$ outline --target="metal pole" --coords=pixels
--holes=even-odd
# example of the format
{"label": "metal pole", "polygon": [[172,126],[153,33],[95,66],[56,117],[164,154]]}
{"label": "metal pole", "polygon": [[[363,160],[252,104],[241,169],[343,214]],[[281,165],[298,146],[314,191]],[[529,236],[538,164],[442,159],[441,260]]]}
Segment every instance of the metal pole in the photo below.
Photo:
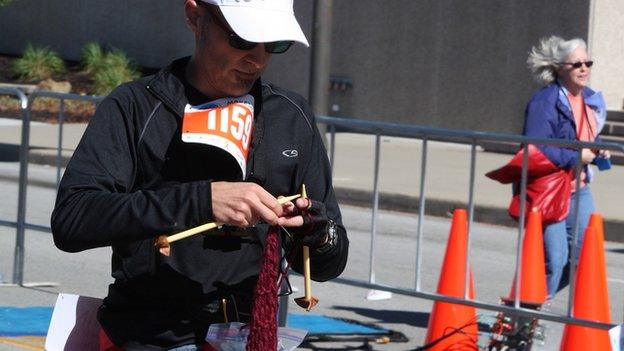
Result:
{"label": "metal pole", "polygon": [[422,259],[421,258],[421,252],[423,224],[425,212],[425,182],[427,158],[427,137],[425,136],[422,140],[421,172],[419,195],[419,215],[417,229],[416,252],[416,262],[415,285],[416,292],[420,291],[420,271]]}
{"label": "metal pole", "polygon": [[[578,318],[572,318],[551,313],[545,313],[539,310],[524,308],[516,308],[498,303],[493,304],[484,302],[477,300],[466,300],[461,297],[454,297],[437,293],[423,292],[417,292],[411,289],[399,288],[400,287],[378,284],[371,284],[361,280],[339,277],[332,280],[332,282],[356,287],[382,290],[402,295],[449,303],[475,307],[479,309],[483,309],[502,312],[506,315],[515,316],[520,316],[576,325],[605,330],[613,328],[616,324],[599,322],[591,320]],[[472,347],[471,350],[477,350]]]}
{"label": "metal pole", "polygon": [[19,152],[20,166],[19,178],[18,197],[16,240],[14,255],[13,276],[12,284],[23,285],[24,255],[25,216],[26,212],[26,197],[27,185],[30,127],[30,120],[32,103],[32,99],[29,99],[26,108],[22,107],[22,128],[21,143]]}
{"label": "metal pole", "polygon": [[369,281],[371,284],[375,283],[374,266],[375,249],[376,225],[378,206],[379,193],[378,188],[379,169],[380,149],[380,136],[381,135],[377,134],[375,140],[375,149],[374,172],[373,197],[373,206],[371,228],[370,260],[369,273]]}
{"label": "metal pole", "polygon": [[579,235],[578,231],[579,229],[579,211],[580,197],[578,196],[580,189],[580,177],[582,166],[582,149],[578,148],[578,159],[575,170],[575,209],[573,214],[574,218],[573,233],[573,239],[570,246],[571,250],[569,260],[569,291],[568,308],[567,313],[569,317],[572,317],[574,312],[573,309],[574,295],[575,278],[576,272],[578,239]]}
{"label": "metal pole", "polygon": [[515,284],[514,307],[516,308],[520,308],[521,277],[522,253],[523,239],[523,235],[525,224],[526,190],[528,174],[528,148],[529,144],[523,144],[523,155],[520,191],[520,206],[518,222],[518,236],[516,256]]}
{"label": "metal pole", "polygon": [[471,231],[474,214],[474,185],[475,179],[476,157],[476,145],[477,139],[472,139],[471,154],[469,188],[468,211],[467,245],[466,248],[466,258],[465,265],[466,269],[465,274],[464,299],[469,299],[470,273],[469,261],[470,251],[470,245]]}
{"label": "metal pole", "polygon": [[286,295],[279,297],[278,321],[278,326],[280,327],[284,327],[287,325],[288,321],[288,303],[289,299],[287,295]]}
{"label": "metal pole", "polygon": [[[327,115],[328,109],[329,80],[331,61],[331,36],[333,0],[315,0],[312,40],[312,57],[310,77],[310,99],[314,113],[317,115]],[[327,126],[319,123],[317,126],[326,145],[326,138]]]}
{"label": "metal pole", "polygon": [[[285,293],[288,293],[288,284],[287,277],[283,277],[281,285],[279,288],[281,295],[278,300],[279,300],[278,313],[278,327],[285,327],[287,324],[288,308],[288,304],[289,296]],[[287,265],[286,260],[281,260],[280,265],[280,271],[285,273],[288,268]],[[283,257],[285,252],[283,248],[281,251],[281,257]]]}
{"label": "metal pole", "polygon": [[63,135],[64,110],[65,105],[64,102],[64,98],[60,98],[60,106],[58,118],[59,127],[58,130],[58,136],[57,159],[57,169],[56,186],[58,190],[60,182],[61,177],[62,157]]}
{"label": "metal pole", "polygon": [[330,125],[330,159],[331,175],[333,176],[334,172],[335,152],[335,138],[336,130],[334,125]]}

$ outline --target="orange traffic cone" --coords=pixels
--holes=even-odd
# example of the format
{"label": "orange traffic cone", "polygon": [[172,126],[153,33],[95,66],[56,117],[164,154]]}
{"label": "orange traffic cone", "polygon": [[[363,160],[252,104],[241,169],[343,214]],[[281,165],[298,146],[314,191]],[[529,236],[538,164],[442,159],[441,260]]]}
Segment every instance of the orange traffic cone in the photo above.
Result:
{"label": "orange traffic cone", "polygon": [[[477,350],[478,333],[476,311],[474,307],[444,302],[435,301],[430,315],[426,343],[431,347],[427,349],[432,351],[449,350]],[[464,297],[467,249],[467,220],[466,211],[462,209],[455,209],[448,241],[437,292],[443,295],[460,298]],[[469,298],[474,298],[472,274],[469,274]]]}
{"label": "orange traffic cone", "polygon": [[[588,226],[586,230],[579,261],[574,290],[574,317],[607,323],[611,323],[603,311],[609,310],[608,301],[603,300],[605,295],[603,290],[607,282],[598,274],[604,265],[599,252],[600,244],[594,227]],[[564,330],[560,350],[565,351],[576,351],[587,350],[588,345],[591,345],[591,349],[597,351],[611,351],[611,346],[608,331],[568,324]]]}
{"label": "orange traffic cone", "polygon": [[[520,281],[520,291],[519,298],[520,302],[541,305],[546,301],[547,294],[544,252],[542,221],[541,213],[536,211],[530,211],[525,230],[525,235],[522,248],[522,261]],[[516,292],[516,279],[514,278],[510,294],[507,301],[514,301]]]}
{"label": "orange traffic cone", "polygon": [[[596,239],[598,243],[598,252],[600,256],[598,260],[604,264],[599,265],[601,269],[598,274],[602,281],[607,282],[606,263],[605,257],[604,242],[604,227],[603,220],[602,216],[598,213],[593,213],[590,218],[589,222],[588,227],[593,227],[596,232]],[[611,316],[610,311],[608,304],[604,304],[606,311],[603,311],[603,314],[607,320],[611,320]],[[609,301],[608,287],[609,286],[605,285],[602,290],[604,292],[603,301]]]}

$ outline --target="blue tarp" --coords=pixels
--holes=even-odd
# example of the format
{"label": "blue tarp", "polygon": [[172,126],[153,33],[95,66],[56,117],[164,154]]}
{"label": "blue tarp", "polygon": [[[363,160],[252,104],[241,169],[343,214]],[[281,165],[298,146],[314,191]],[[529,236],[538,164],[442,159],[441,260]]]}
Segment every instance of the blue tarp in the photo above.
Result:
{"label": "blue tarp", "polygon": [[[45,336],[51,319],[53,307],[14,307],[0,306],[0,336]],[[358,335],[367,334],[371,335],[380,334],[388,334],[388,330],[360,324],[320,315],[308,314],[288,314],[288,326],[295,328],[307,330],[309,335]]]}
{"label": "blue tarp", "polygon": [[288,326],[295,328],[307,330],[309,335],[348,335],[377,334],[384,335],[390,332],[388,330],[371,326],[368,326],[357,323],[320,315],[308,314],[288,314]]}
{"label": "blue tarp", "polygon": [[46,336],[52,315],[53,307],[12,307],[0,306],[0,336],[6,337],[23,336]]}

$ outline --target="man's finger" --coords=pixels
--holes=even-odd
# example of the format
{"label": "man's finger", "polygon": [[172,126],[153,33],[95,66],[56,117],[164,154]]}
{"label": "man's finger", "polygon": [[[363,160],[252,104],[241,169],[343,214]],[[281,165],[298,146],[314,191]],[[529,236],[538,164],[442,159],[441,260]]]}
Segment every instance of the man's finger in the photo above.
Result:
{"label": "man's finger", "polygon": [[242,197],[242,201],[249,207],[250,211],[248,218],[253,217],[273,225],[277,224],[277,218],[282,214],[282,208],[275,197],[259,186],[255,184],[250,184],[251,186]]}
{"label": "man's finger", "polygon": [[[271,225],[277,224],[278,215],[272,208],[265,206],[265,204],[259,201],[250,204],[253,212],[258,219],[262,220]],[[280,216],[282,211],[280,205]]]}
{"label": "man's finger", "polygon": [[292,217],[280,217],[277,224],[284,227],[299,227],[303,225],[304,221],[302,216],[296,216]]}
{"label": "man's finger", "polygon": [[301,209],[306,209],[310,208],[311,204],[312,204],[310,199],[306,198],[298,198],[296,201],[296,206]]}
{"label": "man's finger", "polygon": [[287,216],[290,214],[294,213],[296,210],[295,204],[293,202],[289,202],[281,205],[283,210],[282,216]]}
{"label": "man's finger", "polygon": [[261,187],[257,186],[256,190],[256,194],[258,199],[262,204],[266,208],[274,213],[278,217],[282,215],[282,205],[278,202],[276,198],[271,195],[271,194]]}

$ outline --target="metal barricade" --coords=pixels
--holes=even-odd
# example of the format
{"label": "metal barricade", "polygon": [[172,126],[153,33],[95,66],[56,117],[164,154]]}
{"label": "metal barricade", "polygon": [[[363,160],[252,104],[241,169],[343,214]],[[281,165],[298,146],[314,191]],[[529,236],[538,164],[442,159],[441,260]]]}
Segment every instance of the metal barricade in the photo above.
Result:
{"label": "metal barricade", "polygon": [[21,142],[19,150],[20,171],[19,176],[17,218],[15,222],[0,219],[0,225],[12,227],[16,228],[16,240],[14,254],[13,275],[12,280],[14,284],[20,284],[23,276],[24,242],[26,195],[27,164],[28,158],[30,117],[29,102],[25,94],[20,90],[16,88],[0,88],[0,94],[14,96],[20,100],[20,106],[22,113],[22,127]]}
{"label": "metal barricade", "polygon": [[[613,325],[572,317],[572,312],[573,290],[569,298],[567,315],[558,315],[522,308],[519,301],[521,256],[526,195],[528,157],[526,152],[529,144],[551,145],[578,149],[580,154],[582,148],[602,149],[624,151],[624,146],[614,143],[592,143],[552,139],[530,138],[507,134],[465,131],[400,124],[317,116],[317,122],[327,124],[330,135],[329,156],[333,171],[335,152],[335,138],[337,128],[353,133],[375,135],[374,174],[368,281],[337,277],[336,281],[357,287],[384,290],[403,295],[432,300],[456,303],[509,314],[552,321],[605,329]],[[426,202],[425,184],[427,165],[428,143],[432,140],[448,141],[470,145],[470,172],[468,206],[468,248],[470,248],[470,235],[474,214],[474,192],[476,153],[479,142],[486,141],[512,142],[524,145],[524,154],[521,187],[521,198],[516,255],[515,277],[517,289],[513,306],[506,306],[468,299],[468,269],[465,278],[464,298],[455,298],[431,292],[423,291],[421,284],[421,253],[423,224]],[[417,231],[416,238],[415,285],[413,289],[408,289],[376,283],[374,267],[375,263],[375,242],[377,234],[377,219],[379,208],[379,172],[381,135],[422,140],[421,169]],[[28,98],[18,89],[0,88],[0,95],[12,95],[20,98],[22,113],[22,132],[19,156],[20,162],[18,205],[17,222],[0,220],[0,225],[14,227],[17,231],[14,257],[13,284],[23,286],[36,284],[25,284],[23,280],[24,260],[24,231],[27,229],[50,232],[49,227],[26,223],[26,198],[28,175],[28,153],[30,145],[30,120],[33,102],[36,98],[45,97],[60,100],[59,122],[56,168],[56,180],[57,186],[61,176],[64,114],[64,104],[66,100],[77,100],[97,103],[101,101],[102,97],[36,91]],[[572,287],[575,270],[573,266],[570,273]],[[576,168],[577,180],[581,169],[580,162]],[[576,253],[572,250],[572,260]],[[470,251],[466,259],[470,260]]]}
{"label": "metal barricade", "polygon": [[58,142],[56,150],[57,151],[56,164],[56,183],[57,187],[60,182],[62,165],[63,137],[63,130],[65,115],[65,101],[67,100],[91,102],[97,105],[105,98],[101,96],[94,96],[74,94],[59,93],[48,91],[34,91],[29,97],[29,109],[32,109],[32,103],[35,99],[44,97],[45,98],[59,99],[58,128]]}
{"label": "metal barricade", "polygon": [[[624,146],[616,143],[594,143],[556,139],[534,138],[508,134],[456,130],[401,124],[318,116],[316,122],[327,125],[330,135],[328,152],[333,171],[336,144],[335,137],[337,129],[351,133],[370,135],[375,135],[375,148],[373,184],[372,214],[368,281],[346,278],[338,278],[334,281],[358,287],[382,290],[403,295],[432,300],[456,303],[513,315],[598,328],[609,329],[614,325],[572,317],[572,305],[574,298],[574,289],[570,289],[567,311],[566,315],[557,315],[521,307],[519,298],[520,290],[520,271],[522,264],[522,248],[525,211],[529,144],[548,145],[576,149],[579,153],[579,161],[576,166],[576,190],[578,191],[580,183],[581,161],[581,148],[602,149],[614,151],[624,151]],[[464,298],[456,298],[421,290],[421,255],[423,224],[426,203],[425,184],[427,164],[427,145],[429,140],[445,141],[470,145],[470,173],[468,203],[468,247],[466,267],[470,258],[470,235],[473,222],[476,153],[479,142],[510,142],[523,145],[524,153],[522,168],[520,207],[516,253],[515,276],[516,287],[513,306],[507,306],[468,299],[469,283],[469,270],[466,270]],[[416,240],[415,289],[409,289],[375,283],[375,274],[374,270],[375,254],[374,246],[379,205],[379,172],[380,136],[411,138],[422,140],[421,170],[418,218]],[[571,264],[570,273],[570,286],[574,286],[575,267]],[[578,222],[574,229],[574,243],[578,240]],[[571,261],[575,262],[576,251],[571,249]],[[578,217],[578,196],[576,210],[571,216]]]}
{"label": "metal barricade", "polygon": [[22,115],[22,124],[21,139],[19,151],[19,175],[17,217],[15,222],[0,219],[0,225],[16,228],[16,239],[13,264],[12,285],[27,286],[56,286],[55,282],[24,283],[24,259],[25,251],[24,238],[26,229],[48,232],[52,232],[50,227],[26,222],[26,216],[28,172],[30,141],[30,128],[33,102],[38,98],[45,97],[59,100],[60,106],[58,117],[58,139],[56,164],[57,170],[56,184],[57,188],[60,181],[62,165],[64,110],[66,100],[86,101],[98,104],[104,98],[97,96],[87,96],[75,94],[69,94],[46,91],[35,91],[27,97],[21,90],[14,88],[0,88],[0,95],[11,95],[19,98]]}

